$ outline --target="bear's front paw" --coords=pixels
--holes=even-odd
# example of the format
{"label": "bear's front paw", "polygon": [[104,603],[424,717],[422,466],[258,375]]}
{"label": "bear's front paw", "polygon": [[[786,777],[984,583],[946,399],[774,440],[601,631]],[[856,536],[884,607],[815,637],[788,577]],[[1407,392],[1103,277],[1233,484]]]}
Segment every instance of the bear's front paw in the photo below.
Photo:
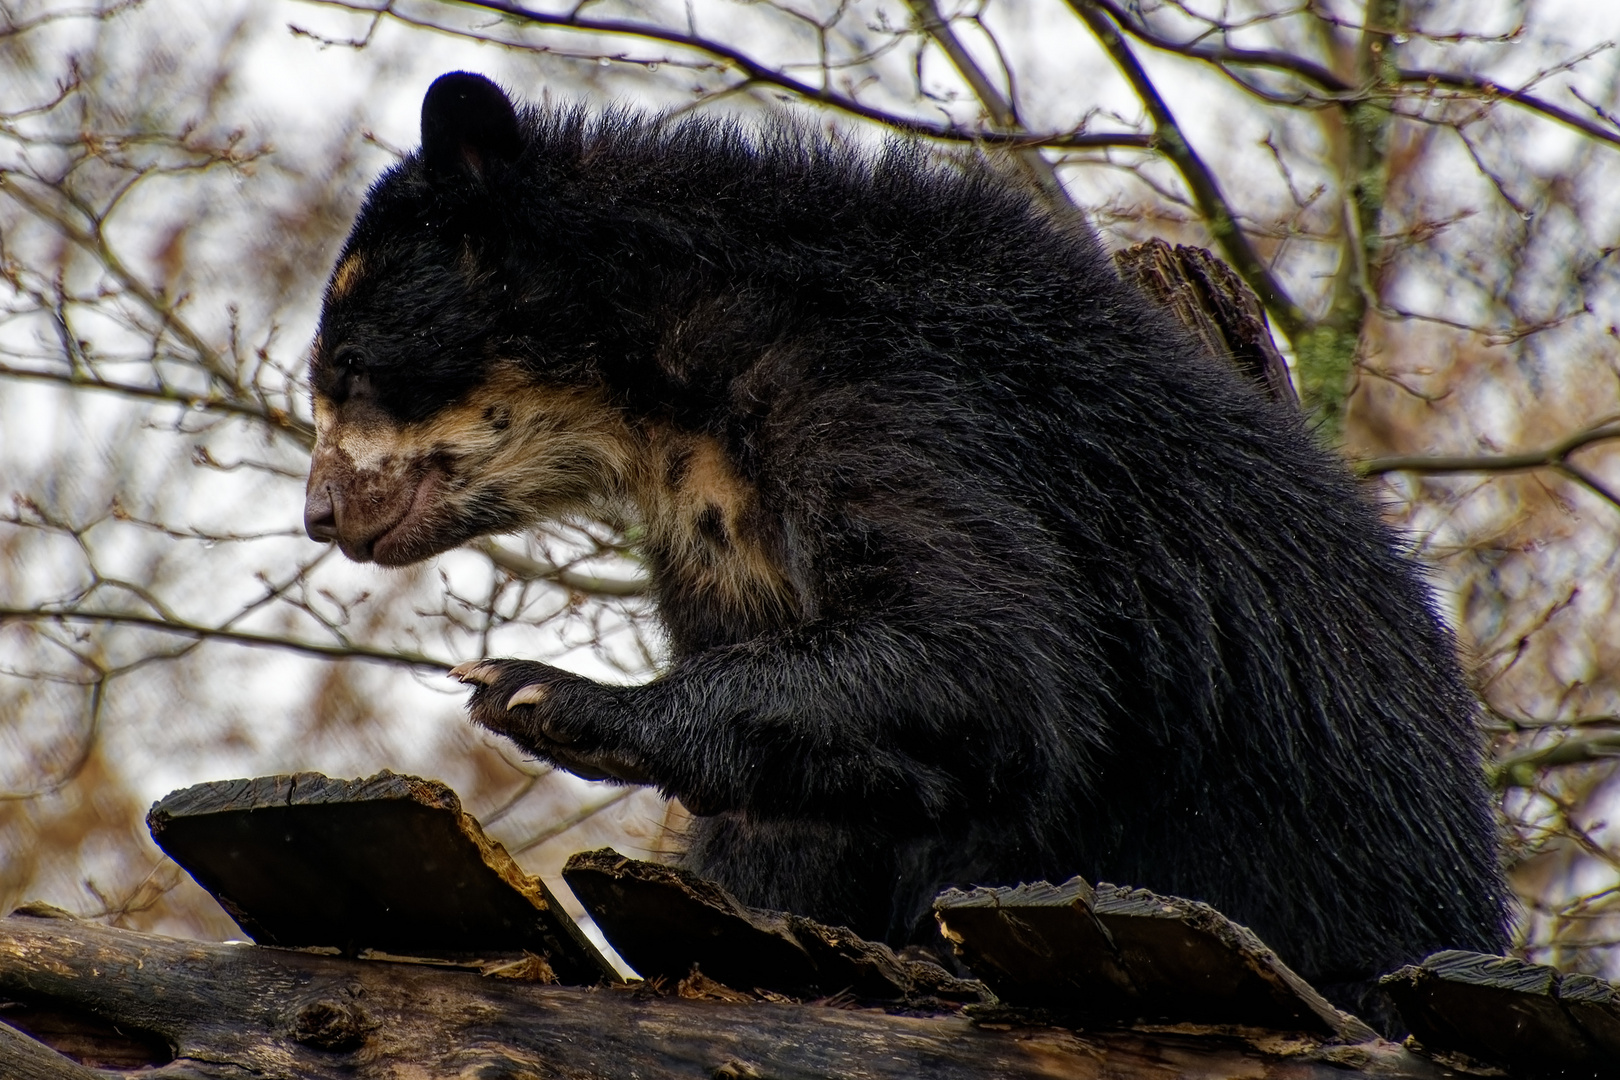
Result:
{"label": "bear's front paw", "polygon": [[648,783],[650,779],[643,765],[619,745],[624,707],[613,689],[577,675],[534,661],[483,659],[458,665],[449,674],[475,689],[468,705],[472,720],[585,779],[614,779],[632,783]]}

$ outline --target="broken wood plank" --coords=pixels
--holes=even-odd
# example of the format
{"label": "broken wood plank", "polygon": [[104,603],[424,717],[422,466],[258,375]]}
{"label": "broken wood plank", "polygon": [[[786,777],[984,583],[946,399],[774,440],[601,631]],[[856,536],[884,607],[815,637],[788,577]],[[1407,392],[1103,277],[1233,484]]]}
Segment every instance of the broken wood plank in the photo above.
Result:
{"label": "broken wood plank", "polygon": [[1620,1076],[1620,1008],[1614,986],[1586,975],[1562,976],[1553,968],[1516,959],[1453,950],[1438,952],[1381,980],[1415,1037],[1428,1050],[1460,1053],[1472,1059],[1532,1074]]}
{"label": "broken wood plank", "polygon": [[1122,1001],[1135,993],[1113,949],[1107,932],[1091,913],[1093,889],[1078,876],[1060,885],[1039,882],[1001,889],[949,890],[934,903],[941,931],[962,961],[1004,1001],[1014,1005],[1063,1007],[1092,1016],[1122,1016]]}
{"label": "broken wood plank", "polygon": [[1282,1029],[1315,1030],[1357,1034],[1364,1025],[1340,1012],[1279,959],[1252,931],[1230,920],[1207,904],[1155,894],[1146,890],[1101,885],[1097,890],[1092,912],[1110,935],[1145,1013],[1185,1019],[1200,1015],[1206,1022],[1251,1024]]}
{"label": "broken wood plank", "polygon": [[737,990],[761,990],[802,998],[846,993],[860,999],[890,1001],[917,995],[977,1001],[978,988],[931,965],[902,961],[886,945],[866,941],[845,928],[826,926],[800,916],[746,907],[716,884],[680,868],[631,859],[609,848],[573,855],[563,869],[564,879],[620,956],[645,978],[685,979],[695,966],[704,976]]}
{"label": "broken wood plank", "polygon": [[[125,1033],[159,1041],[172,1050],[173,1061],[130,1075],[157,1080],[382,1080],[478,1077],[639,1077],[645,1080],[769,1077],[773,1080],[1033,1080],[1061,1076],[1078,1080],[1152,1080],[1190,1074],[1205,1080],[1438,1080],[1451,1073],[1386,1041],[1346,1047],[1299,1035],[1242,1037],[1187,1031],[1073,1031],[1005,1025],[983,1028],[960,1015],[917,1017],[821,1006],[772,1003],[732,1004],[656,996],[642,989],[548,986],[484,977],[462,970],[341,958],[278,949],[179,941],[70,919],[0,918],[0,1001],[93,1016]],[[110,1074],[91,1070],[0,1023],[0,1076],[22,1080],[82,1080]]]}
{"label": "broken wood plank", "polygon": [[1255,935],[1205,904],[1107,885],[1092,887],[1077,877],[1057,887],[1043,882],[1005,888],[946,891],[934,904],[941,930],[970,969],[1006,1002],[1117,1020],[1242,1025],[1311,1032],[1359,1042],[1371,1034],[1363,1023],[1340,1012],[1281,962]]}
{"label": "broken wood plank", "polygon": [[328,947],[353,957],[369,951],[413,957],[468,961],[535,954],[544,957],[558,981],[579,985],[617,980],[617,975],[539,880],[528,875],[464,812],[456,793],[441,783],[385,771],[363,780],[341,780],[310,773],[207,783],[174,792],[154,805],[146,818],[155,841],[209,892],[256,943],[287,947]]}
{"label": "broken wood plank", "polygon": [[609,848],[573,854],[563,868],[563,878],[617,953],[643,978],[683,979],[696,964],[707,977],[741,991],[763,988],[789,993],[814,984],[817,966],[779,914],[754,911],[743,906],[718,885],[679,868],[633,859]]}
{"label": "broken wood plank", "polygon": [[1180,245],[1174,247],[1156,238],[1117,252],[1113,259],[1122,278],[1137,285],[1200,341],[1211,356],[1226,359],[1277,401],[1297,407],[1298,401],[1285,361],[1272,338],[1264,308],[1257,296],[1227,263],[1203,248]]}
{"label": "broken wood plank", "polygon": [[1616,1062],[1620,1062],[1620,989],[1610,982],[1587,974],[1570,973],[1560,975],[1555,993],[1559,1001],[1598,1050]]}

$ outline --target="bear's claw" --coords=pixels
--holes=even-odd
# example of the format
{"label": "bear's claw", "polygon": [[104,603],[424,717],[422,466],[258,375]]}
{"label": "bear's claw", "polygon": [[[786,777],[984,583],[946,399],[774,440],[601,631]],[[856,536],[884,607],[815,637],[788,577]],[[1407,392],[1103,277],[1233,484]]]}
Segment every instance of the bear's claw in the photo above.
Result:
{"label": "bear's claw", "polygon": [[518,705],[527,704],[540,704],[548,695],[548,689],[544,684],[534,683],[525,686],[513,693],[506,703],[506,709],[510,710]]}
{"label": "bear's claw", "polygon": [[501,670],[500,665],[494,662],[481,659],[463,662],[450,670],[449,675],[464,683],[472,683],[487,685],[493,682],[498,676]]}

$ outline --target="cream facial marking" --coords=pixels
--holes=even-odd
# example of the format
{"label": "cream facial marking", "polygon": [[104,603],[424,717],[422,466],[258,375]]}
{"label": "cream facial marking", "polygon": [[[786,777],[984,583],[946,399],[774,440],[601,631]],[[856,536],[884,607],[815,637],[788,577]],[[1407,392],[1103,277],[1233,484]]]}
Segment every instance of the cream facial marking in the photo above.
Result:
{"label": "cream facial marking", "polygon": [[498,519],[507,527],[629,501],[648,531],[648,544],[688,587],[712,595],[733,610],[776,619],[797,609],[799,601],[781,566],[755,490],[717,439],[656,424],[634,426],[597,392],[538,387],[517,367],[502,365],[490,372],[473,392],[421,422],[394,425],[371,405],[355,412],[318,397],[315,403],[317,442],[311,485],[330,485],[345,540],[360,553],[373,541],[375,558],[393,565],[426,557],[465,538],[460,522]]}
{"label": "cream facial marking", "polygon": [[350,293],[363,274],[365,267],[362,253],[355,252],[343,260],[335,270],[329,288],[329,297],[334,300],[342,299]]}
{"label": "cream facial marking", "polygon": [[342,432],[337,441],[337,447],[352,463],[354,468],[362,472],[383,472],[387,466],[398,462],[403,455],[401,451],[409,444],[409,440],[401,439],[402,431],[382,426],[365,425],[350,427]]}
{"label": "cream facial marking", "polygon": [[600,391],[535,386],[527,374],[511,365],[496,365],[473,391],[425,420],[404,424],[392,421],[372,403],[340,404],[318,397],[315,402],[317,436],[306,507],[319,521],[328,502],[335,516],[338,542],[350,556],[398,566],[424,559],[468,539],[476,530],[502,531],[624,497],[628,477],[646,448]]}
{"label": "cream facial marking", "polygon": [[317,443],[327,442],[332,439],[337,420],[334,408],[325,397],[316,395],[313,404],[313,409],[316,431]]}
{"label": "cream facial marking", "polygon": [[339,455],[345,458],[349,468],[364,472],[377,472],[390,459],[396,457],[403,430],[378,423],[342,423],[338,409],[327,398],[317,395],[314,402],[314,415],[316,430],[315,456],[319,459]]}

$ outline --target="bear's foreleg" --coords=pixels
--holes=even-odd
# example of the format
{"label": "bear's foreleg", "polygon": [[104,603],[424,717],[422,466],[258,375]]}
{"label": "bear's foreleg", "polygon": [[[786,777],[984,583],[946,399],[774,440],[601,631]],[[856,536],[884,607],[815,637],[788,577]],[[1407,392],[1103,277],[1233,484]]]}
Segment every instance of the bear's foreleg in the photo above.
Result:
{"label": "bear's foreleg", "polygon": [[1037,786],[1067,772],[1070,783],[1086,772],[1092,747],[1077,747],[1072,726],[1059,718],[1076,705],[1042,676],[1039,645],[1019,650],[901,631],[893,626],[871,625],[773,635],[680,658],[658,679],[640,686],[609,687],[537,662],[489,659],[461,666],[456,675],[476,687],[469,707],[474,721],[581,776],[655,784],[699,814],[741,809],[768,817],[868,815],[935,821],[966,811],[991,776],[1011,770]]}

